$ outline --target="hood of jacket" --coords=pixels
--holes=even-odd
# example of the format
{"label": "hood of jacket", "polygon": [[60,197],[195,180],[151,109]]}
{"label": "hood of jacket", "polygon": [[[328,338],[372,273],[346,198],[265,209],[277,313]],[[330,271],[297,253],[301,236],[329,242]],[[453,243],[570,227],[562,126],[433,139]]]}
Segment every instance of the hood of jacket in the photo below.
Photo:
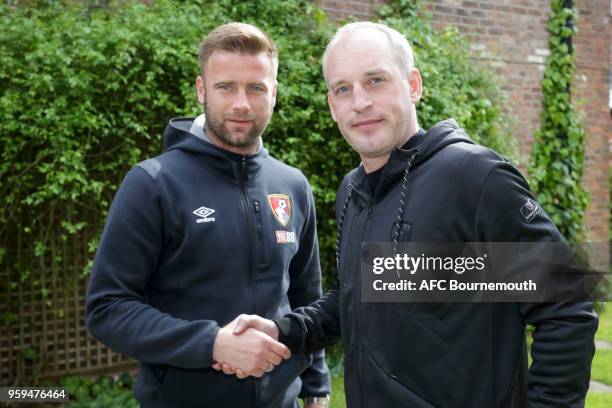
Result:
{"label": "hood of jacket", "polygon": [[[407,176],[409,171],[423,163],[445,147],[452,144],[459,143],[464,143],[475,144],[459,126],[455,119],[447,119],[436,124],[426,132],[421,143],[414,147],[409,149],[399,148],[394,148],[391,153],[390,157],[384,168],[376,189],[372,197],[374,201],[380,199],[391,186],[401,177],[405,175]],[[368,195],[368,189],[359,188],[359,185],[364,181],[366,173],[362,164],[358,169],[355,178],[351,183],[357,190],[362,197]]]}
{"label": "hood of jacket", "polygon": [[259,149],[257,153],[249,155],[249,154],[242,155],[225,150],[196,136],[189,131],[195,118],[175,118],[170,120],[164,134],[164,151],[180,150],[194,156],[206,161],[206,166],[217,173],[222,177],[237,181],[242,177],[248,182],[254,178],[259,172],[265,159],[269,154],[267,149],[263,148]]}

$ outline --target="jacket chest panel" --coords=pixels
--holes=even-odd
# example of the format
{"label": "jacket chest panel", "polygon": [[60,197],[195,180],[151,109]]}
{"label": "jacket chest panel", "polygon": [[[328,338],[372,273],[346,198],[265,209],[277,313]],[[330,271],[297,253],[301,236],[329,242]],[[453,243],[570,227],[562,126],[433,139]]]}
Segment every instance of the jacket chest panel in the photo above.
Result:
{"label": "jacket chest panel", "polygon": [[292,194],[280,187],[267,189],[265,185],[256,183],[244,184],[231,183],[224,180],[203,178],[187,185],[178,183],[166,187],[166,202],[164,228],[164,239],[169,252],[181,253],[181,259],[190,259],[191,263],[202,265],[202,272],[192,284],[216,282],[223,276],[230,282],[245,276],[254,281],[265,280],[284,281],[291,260],[297,251],[304,216],[294,204]]}

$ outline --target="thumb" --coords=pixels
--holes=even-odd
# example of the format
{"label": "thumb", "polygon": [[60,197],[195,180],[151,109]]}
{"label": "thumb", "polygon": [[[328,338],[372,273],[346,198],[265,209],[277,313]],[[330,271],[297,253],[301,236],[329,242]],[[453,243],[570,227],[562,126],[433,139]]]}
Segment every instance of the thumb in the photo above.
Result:
{"label": "thumb", "polygon": [[234,332],[232,333],[237,335],[243,333],[247,328],[248,330],[249,326],[250,321],[248,316],[246,315],[240,315],[236,320],[233,331]]}

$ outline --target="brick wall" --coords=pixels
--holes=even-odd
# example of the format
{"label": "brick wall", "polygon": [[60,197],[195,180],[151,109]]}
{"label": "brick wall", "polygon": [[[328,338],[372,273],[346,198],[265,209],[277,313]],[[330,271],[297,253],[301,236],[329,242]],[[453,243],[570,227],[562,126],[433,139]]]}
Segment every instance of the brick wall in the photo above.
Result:
{"label": "brick wall", "polygon": [[315,0],[315,2],[321,6],[334,18],[345,18],[350,16],[354,16],[361,19],[367,19],[372,16],[377,5],[385,2],[385,0]]}
{"label": "brick wall", "polygon": [[[503,82],[501,86],[507,97],[506,110],[514,120],[514,135],[519,141],[522,169],[527,167],[534,132],[539,128],[542,93],[540,84],[548,51],[548,39],[547,26],[549,11],[549,0],[424,0],[425,11],[433,16],[435,27],[440,28],[450,25],[458,27],[470,40],[473,57],[497,73]],[[575,91],[574,97],[584,116],[587,135],[585,165],[583,184],[591,195],[591,202],[587,210],[587,219],[590,240],[604,242],[608,241],[609,209],[608,173],[612,135],[612,121],[608,104],[609,77],[612,60],[612,32],[610,0],[577,0],[580,16],[578,23],[579,33],[575,41],[578,67],[574,81]],[[333,16],[344,17],[352,14],[365,20],[372,15],[375,4],[382,1],[336,1],[318,0],[319,4]]]}
{"label": "brick wall", "polygon": [[609,211],[609,194],[608,173],[610,161],[610,149],[612,138],[612,120],[609,107],[609,76],[611,68],[612,24],[610,14],[611,7],[610,0],[581,0],[576,2],[580,13],[579,30],[575,43],[577,58],[577,74],[574,81],[576,89],[575,96],[579,103],[583,103],[581,110],[584,114],[586,131],[588,135],[585,162],[584,184],[591,194],[591,203],[587,211],[587,222],[590,228],[591,239],[595,241],[608,241]]}

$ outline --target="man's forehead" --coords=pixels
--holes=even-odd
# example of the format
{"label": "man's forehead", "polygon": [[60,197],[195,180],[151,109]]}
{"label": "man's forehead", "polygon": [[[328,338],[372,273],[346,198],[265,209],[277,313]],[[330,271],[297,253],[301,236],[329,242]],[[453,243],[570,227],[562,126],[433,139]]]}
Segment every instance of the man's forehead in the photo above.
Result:
{"label": "man's forehead", "polygon": [[220,74],[223,76],[239,73],[246,74],[255,74],[263,79],[267,79],[270,76],[274,77],[274,65],[269,55],[265,52],[257,53],[246,53],[221,50],[215,50],[209,58],[205,66],[205,74],[209,75],[213,73]]}
{"label": "man's forehead", "polygon": [[272,65],[272,61],[269,55],[265,52],[256,53],[229,51],[220,49],[212,52],[208,60],[209,65],[212,62],[222,64],[230,64],[228,65],[236,64],[238,60],[243,64],[245,63],[254,65],[256,64],[260,64],[265,66]]}
{"label": "man's forehead", "polygon": [[392,55],[392,51],[388,40],[385,34],[377,30],[369,29],[361,29],[349,34],[348,34],[339,39],[332,47],[329,51],[329,60],[336,63],[347,64],[351,64],[362,61],[365,59],[369,60],[375,58],[379,58]]}
{"label": "man's forehead", "polygon": [[386,49],[389,48],[389,41],[387,35],[381,31],[370,27],[366,27],[360,28],[347,33],[337,40],[336,44],[332,46],[332,52],[346,53],[358,49],[362,49],[368,47],[382,48]]}
{"label": "man's forehead", "polygon": [[359,77],[366,76],[377,73],[387,73],[393,70],[393,66],[396,62],[393,54],[389,46],[383,42],[387,40],[382,33],[377,30],[367,30],[370,32],[375,32],[383,35],[383,38],[375,39],[367,36],[363,38],[363,41],[356,41],[361,39],[356,37],[352,37],[345,42],[336,44],[330,51],[326,66],[329,83],[332,84],[339,81],[348,80],[353,77]]}

